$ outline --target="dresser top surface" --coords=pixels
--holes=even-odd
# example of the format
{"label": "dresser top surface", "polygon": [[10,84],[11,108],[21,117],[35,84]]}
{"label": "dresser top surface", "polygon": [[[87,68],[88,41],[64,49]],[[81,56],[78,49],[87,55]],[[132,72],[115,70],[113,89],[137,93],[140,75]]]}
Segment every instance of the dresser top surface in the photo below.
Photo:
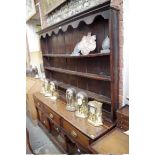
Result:
{"label": "dresser top surface", "polygon": [[94,150],[97,153],[113,153],[117,154],[116,153],[120,154],[129,153],[129,136],[117,128],[114,129],[104,136],[99,139],[93,143],[91,144],[90,148]]}
{"label": "dresser top surface", "polygon": [[34,96],[40,101],[48,107],[59,115],[64,119],[70,123],[72,125],[83,133],[91,139],[95,139],[107,132],[111,129],[114,125],[107,122],[104,123],[104,121],[102,126],[96,127],[88,123],[87,119],[78,118],[75,114],[74,112],[67,111],[66,108],[66,104],[62,101],[61,100],[53,101],[52,100],[48,98],[43,96],[40,92],[34,94]]}

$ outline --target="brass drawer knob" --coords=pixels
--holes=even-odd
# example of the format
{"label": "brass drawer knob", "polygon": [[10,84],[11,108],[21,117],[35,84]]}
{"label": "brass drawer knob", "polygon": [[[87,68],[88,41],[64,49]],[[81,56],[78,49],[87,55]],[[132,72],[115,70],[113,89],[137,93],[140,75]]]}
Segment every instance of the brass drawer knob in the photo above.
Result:
{"label": "brass drawer knob", "polygon": [[71,133],[72,136],[76,138],[77,137],[77,133],[76,132],[72,130]]}
{"label": "brass drawer knob", "polygon": [[53,114],[50,113],[50,118],[53,118],[54,117]]}
{"label": "brass drawer knob", "polygon": [[58,127],[55,128],[58,133],[60,131]]}
{"label": "brass drawer knob", "polygon": [[46,123],[45,119],[44,122],[43,120],[44,124]]}

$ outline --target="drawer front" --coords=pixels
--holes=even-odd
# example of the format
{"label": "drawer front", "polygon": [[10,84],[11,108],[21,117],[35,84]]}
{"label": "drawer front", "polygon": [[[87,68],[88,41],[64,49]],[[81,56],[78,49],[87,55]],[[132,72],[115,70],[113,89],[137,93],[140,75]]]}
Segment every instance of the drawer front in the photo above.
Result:
{"label": "drawer front", "polygon": [[60,116],[58,115],[50,109],[45,105],[39,101],[37,99],[36,102],[36,106],[41,109],[47,114],[48,114],[48,117],[53,121],[59,125],[60,125]]}
{"label": "drawer front", "polygon": [[44,113],[39,110],[39,112],[38,110],[40,120],[43,125],[49,130],[50,130],[50,125],[48,119]]}
{"label": "drawer front", "polygon": [[83,146],[86,147],[89,145],[89,138],[87,137],[78,130],[71,125],[71,124],[64,120],[63,121],[63,127],[64,129],[72,138]]}
{"label": "drawer front", "polygon": [[60,122],[61,119],[62,118],[50,109],[48,107],[44,106],[44,109],[47,113],[49,118],[58,125],[60,125],[60,124],[61,120]]}

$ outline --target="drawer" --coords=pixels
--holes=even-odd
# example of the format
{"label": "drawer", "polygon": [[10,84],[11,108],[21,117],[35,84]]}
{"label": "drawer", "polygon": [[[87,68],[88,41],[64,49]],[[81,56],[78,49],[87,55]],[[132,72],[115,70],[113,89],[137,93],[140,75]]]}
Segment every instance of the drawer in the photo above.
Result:
{"label": "drawer", "polygon": [[87,137],[74,127],[69,123],[67,121],[63,120],[63,127],[66,132],[76,141],[83,146],[86,147],[89,145],[89,138]]}
{"label": "drawer", "polygon": [[41,102],[38,100],[36,100],[36,106],[47,114],[50,119],[59,125],[60,125],[60,116],[58,115],[45,105]]}
{"label": "drawer", "polygon": [[58,125],[60,125],[61,119],[62,118],[53,111],[46,106],[44,104],[44,111],[46,111],[46,113],[47,113],[49,118],[55,123]]}
{"label": "drawer", "polygon": [[45,114],[39,110],[38,112],[39,114],[40,122],[49,130],[50,130],[50,126],[49,121]]}

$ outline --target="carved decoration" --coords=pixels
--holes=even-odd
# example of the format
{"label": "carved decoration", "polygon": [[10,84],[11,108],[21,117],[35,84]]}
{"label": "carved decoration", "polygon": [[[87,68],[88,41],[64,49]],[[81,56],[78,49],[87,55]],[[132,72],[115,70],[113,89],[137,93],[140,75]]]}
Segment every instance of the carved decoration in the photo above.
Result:
{"label": "carved decoration", "polygon": [[101,4],[105,3],[105,2],[109,0],[71,0],[67,2],[62,6],[58,8],[60,9],[56,9],[53,11],[52,11],[47,17],[44,12],[44,16],[46,16],[46,23],[45,26],[43,24],[43,28],[53,25],[63,20],[75,15],[88,9],[98,5]]}
{"label": "carved decoration", "polygon": [[62,4],[68,0],[41,0],[41,3],[43,3],[44,9],[45,10],[43,10],[45,15],[49,14],[51,12]]}
{"label": "carved decoration", "polygon": [[31,17],[32,19],[32,15],[33,17],[36,13],[36,10],[34,0],[26,0],[26,21],[28,21]]}
{"label": "carved decoration", "polygon": [[106,11],[98,13],[92,15],[87,17],[81,18],[73,22],[68,23],[70,24],[63,25],[60,27],[56,26],[58,27],[44,33],[41,32],[41,36],[39,37],[43,36],[41,37],[45,38],[47,34],[50,36],[52,35],[52,33],[58,34],[59,30],[63,30],[61,31],[66,32],[68,27],[71,26],[75,29],[76,28],[79,26],[80,22],[82,22],[82,21],[86,23],[87,25],[92,24],[96,17],[99,16],[103,17],[105,19],[109,19],[109,10]]}

